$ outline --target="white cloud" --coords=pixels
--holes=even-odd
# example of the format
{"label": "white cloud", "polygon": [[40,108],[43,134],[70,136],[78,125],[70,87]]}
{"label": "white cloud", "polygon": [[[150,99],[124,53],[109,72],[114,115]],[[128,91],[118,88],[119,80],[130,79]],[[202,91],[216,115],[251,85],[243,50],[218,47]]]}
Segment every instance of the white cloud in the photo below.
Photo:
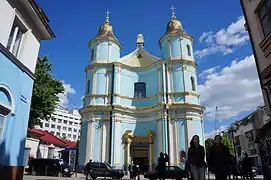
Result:
{"label": "white cloud", "polygon": [[59,94],[58,95],[60,101],[59,104],[60,105],[64,107],[66,107],[67,106],[69,101],[68,98],[68,94],[76,94],[76,92],[74,88],[73,89],[71,84],[68,84],[63,81],[62,82],[62,83],[64,87],[64,92]]}
{"label": "white cloud", "polygon": [[207,47],[201,50],[199,50],[195,51],[195,55],[200,58],[204,57],[205,56],[217,53],[223,53],[223,55],[225,55],[233,52],[236,48],[240,47],[246,43],[249,39],[249,36],[244,26],[245,22],[244,16],[240,16],[237,20],[237,21],[230,24],[227,28],[223,28],[216,32],[208,31],[210,32],[205,32],[200,36],[199,40],[201,43],[205,43]]}
{"label": "white cloud", "polygon": [[200,77],[206,76],[215,72],[221,67],[219,66],[214,66],[214,67],[204,70],[203,72],[199,74],[199,78]]}
{"label": "white cloud", "polygon": [[[201,95],[201,104],[206,107],[205,118],[209,120],[214,120],[215,107],[218,106],[217,116],[217,120],[226,120],[230,118],[235,117],[242,112],[254,110],[258,106],[263,104],[263,100],[257,73],[255,65],[254,56],[253,55],[245,57],[244,59],[238,61],[236,60],[232,61],[231,65],[225,67],[219,71],[211,70],[205,70],[214,73],[205,73],[206,80],[203,84],[199,85],[199,92]],[[214,67],[213,69],[218,69]]]}
{"label": "white cloud", "polygon": [[208,133],[205,133],[204,137],[206,138],[204,139],[213,138],[217,135],[223,131],[224,131],[229,127],[227,125],[223,125],[219,127],[219,128]]}

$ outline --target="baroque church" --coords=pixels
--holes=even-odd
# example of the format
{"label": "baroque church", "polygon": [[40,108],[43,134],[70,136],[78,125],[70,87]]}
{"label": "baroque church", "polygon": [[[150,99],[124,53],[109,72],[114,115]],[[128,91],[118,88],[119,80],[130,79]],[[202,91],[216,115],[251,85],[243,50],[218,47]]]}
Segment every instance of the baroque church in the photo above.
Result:
{"label": "baroque church", "polygon": [[204,109],[200,104],[197,86],[197,66],[193,54],[193,37],[186,32],[181,23],[176,17],[172,8],[172,16],[167,25],[165,34],[160,38],[159,43],[161,53],[160,57],[155,56],[144,49],[144,38],[142,34],[138,34],[136,42],[137,46],[135,50],[126,56],[120,57],[122,46],[115,34],[112,26],[110,23],[108,13],[104,22],[100,27],[96,36],[89,41],[90,57],[88,65],[85,69],[86,75],[86,84],[85,95],[83,99],[84,107],[79,111],[82,116],[81,131],[81,138],[79,150],[79,166],[83,166],[90,159],[101,162],[108,162],[111,166],[126,169],[128,164],[132,161],[137,161],[143,170],[152,170],[157,162],[160,151],[169,154],[169,165],[180,165],[181,161],[180,152],[187,152],[189,146],[189,142],[193,135],[198,135],[202,144],[204,141],[203,118],[202,116]]}

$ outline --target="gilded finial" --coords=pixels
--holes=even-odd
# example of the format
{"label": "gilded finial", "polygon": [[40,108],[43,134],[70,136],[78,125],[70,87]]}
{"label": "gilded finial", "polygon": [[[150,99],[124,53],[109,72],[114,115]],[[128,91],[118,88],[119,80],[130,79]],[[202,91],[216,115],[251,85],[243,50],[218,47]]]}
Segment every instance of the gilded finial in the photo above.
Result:
{"label": "gilded finial", "polygon": [[174,18],[176,18],[175,13],[176,8],[173,6],[169,9],[172,11],[172,18],[176,19]]}
{"label": "gilded finial", "polygon": [[109,14],[112,13],[107,10],[106,13],[106,17],[105,22],[109,23]]}

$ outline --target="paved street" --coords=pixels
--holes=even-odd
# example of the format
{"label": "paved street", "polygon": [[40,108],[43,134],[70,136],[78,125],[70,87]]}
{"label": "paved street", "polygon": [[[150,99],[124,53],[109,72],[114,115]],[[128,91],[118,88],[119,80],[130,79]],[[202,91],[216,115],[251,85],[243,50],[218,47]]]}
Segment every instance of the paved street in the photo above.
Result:
{"label": "paved street", "polygon": [[[73,177],[69,178],[65,177],[56,177],[40,176],[31,176],[25,175],[23,179],[24,180],[83,180],[86,178],[82,175],[78,175],[78,177],[77,178]],[[262,180],[263,178],[262,176],[258,176],[254,179],[257,180]],[[123,180],[129,180],[129,177],[128,176],[124,176]],[[214,180],[214,177],[212,176],[211,175],[210,180]],[[143,176],[139,179],[141,180],[145,180],[145,178],[143,178]],[[97,178],[97,180],[101,180],[105,178]],[[206,177],[206,180],[208,180],[208,177]]]}

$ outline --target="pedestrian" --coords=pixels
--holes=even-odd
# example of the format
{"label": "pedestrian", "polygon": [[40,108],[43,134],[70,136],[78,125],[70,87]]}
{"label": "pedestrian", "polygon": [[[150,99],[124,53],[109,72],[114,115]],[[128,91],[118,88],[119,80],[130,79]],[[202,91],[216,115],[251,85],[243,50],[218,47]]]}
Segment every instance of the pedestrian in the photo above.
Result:
{"label": "pedestrian", "polygon": [[204,159],[205,159],[205,151],[204,147],[199,144],[199,137],[198,135],[194,135],[191,140],[190,142],[190,146],[188,150],[188,162],[190,169],[191,176],[193,180],[205,180],[205,177],[206,163]]}
{"label": "pedestrian", "polygon": [[134,176],[133,176],[135,180],[137,176],[138,180],[140,180],[140,169],[138,161],[136,161],[134,165],[133,172]]}
{"label": "pedestrian", "polygon": [[130,180],[134,180],[135,179],[134,176],[134,164],[132,160],[128,167],[129,172],[130,176]]}
{"label": "pedestrian", "polygon": [[92,174],[92,159],[90,159],[88,163],[85,165],[86,179],[87,180],[88,180],[89,176],[93,175]]}
{"label": "pedestrian", "polygon": [[243,152],[243,158],[241,164],[242,162],[242,167],[241,171],[243,176],[243,179],[250,179],[250,180],[254,179],[252,172],[252,161],[248,156],[247,152]]}
{"label": "pedestrian", "polygon": [[158,164],[156,168],[158,172],[159,180],[163,179],[164,180],[165,180],[166,166],[166,162],[170,161],[169,160],[169,156],[165,153],[161,152],[160,155],[160,157],[158,159]]}
{"label": "pedestrian", "polygon": [[216,135],[218,136],[215,136],[215,142],[211,147],[209,151],[208,165],[211,172],[213,172],[216,178],[216,180],[227,180],[227,177],[230,173],[230,169],[231,155],[229,150],[227,146],[223,145],[221,141],[222,141],[222,137],[220,135]]}

